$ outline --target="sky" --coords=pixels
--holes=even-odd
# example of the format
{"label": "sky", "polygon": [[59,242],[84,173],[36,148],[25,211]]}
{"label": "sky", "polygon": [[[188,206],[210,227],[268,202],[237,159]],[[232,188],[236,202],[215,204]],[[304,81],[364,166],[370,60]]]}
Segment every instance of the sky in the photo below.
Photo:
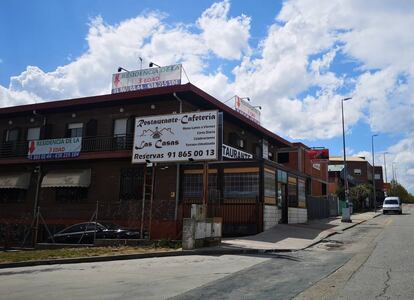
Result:
{"label": "sky", "polygon": [[352,100],[344,102],[347,155],[364,156],[371,161],[372,137],[374,133],[375,165],[384,164],[384,152],[386,157],[388,180],[392,177],[392,164],[396,170],[397,178],[410,192],[414,192],[414,40],[411,30],[414,26],[414,7],[411,0],[331,0],[243,1],[131,0],[115,1],[109,0],[89,1],[79,0],[63,1],[41,0],[2,0],[0,6],[0,107],[11,106],[110,93],[111,76],[120,65],[129,70],[139,69],[141,56],[145,68],[151,60],[160,65],[182,63],[191,82],[223,102],[235,95],[250,98],[253,105],[262,105],[261,124],[290,141],[300,141],[311,147],[329,147],[331,155],[342,155],[341,99],[350,96]]}

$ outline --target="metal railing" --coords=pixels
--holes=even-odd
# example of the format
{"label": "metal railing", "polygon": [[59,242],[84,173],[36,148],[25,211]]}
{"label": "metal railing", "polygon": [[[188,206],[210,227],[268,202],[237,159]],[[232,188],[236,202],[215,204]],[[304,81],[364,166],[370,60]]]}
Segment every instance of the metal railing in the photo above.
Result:
{"label": "metal railing", "polygon": [[[133,145],[133,135],[126,135],[124,136],[106,136],[86,137],[82,138],[82,145],[81,152],[101,152],[112,151],[131,150]],[[5,142],[0,144],[0,159],[13,158],[23,157],[27,157],[28,153],[28,140],[23,142]]]}

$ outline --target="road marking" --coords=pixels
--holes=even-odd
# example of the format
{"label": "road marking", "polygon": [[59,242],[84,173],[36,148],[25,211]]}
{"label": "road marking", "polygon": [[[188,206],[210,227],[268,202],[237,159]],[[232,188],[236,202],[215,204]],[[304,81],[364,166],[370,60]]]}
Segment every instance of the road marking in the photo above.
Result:
{"label": "road marking", "polygon": [[389,226],[392,222],[393,224],[393,220],[392,219],[388,219],[385,224],[385,226]]}

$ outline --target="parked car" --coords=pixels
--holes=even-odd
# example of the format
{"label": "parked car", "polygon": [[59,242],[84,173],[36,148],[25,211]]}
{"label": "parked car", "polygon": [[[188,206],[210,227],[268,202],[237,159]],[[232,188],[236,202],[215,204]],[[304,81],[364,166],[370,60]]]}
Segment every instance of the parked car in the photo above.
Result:
{"label": "parked car", "polygon": [[402,214],[402,205],[400,200],[399,197],[387,197],[384,199],[383,206],[383,214],[387,214],[389,212],[394,212],[400,214]]}
{"label": "parked car", "polygon": [[75,224],[64,229],[59,232],[48,238],[48,242],[64,243],[73,244],[92,244],[94,240],[95,232],[96,229],[96,239],[136,239],[140,238],[140,233],[135,231],[131,231],[127,229],[121,227],[115,224],[109,223],[103,223],[87,222],[83,223]]}

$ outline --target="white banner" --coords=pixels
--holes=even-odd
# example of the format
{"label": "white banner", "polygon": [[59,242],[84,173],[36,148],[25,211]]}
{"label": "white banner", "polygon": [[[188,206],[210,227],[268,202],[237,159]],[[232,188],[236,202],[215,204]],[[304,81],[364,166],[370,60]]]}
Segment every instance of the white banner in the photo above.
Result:
{"label": "white banner", "polygon": [[78,157],[80,154],[82,142],[82,137],[74,137],[72,138],[63,138],[57,139],[39,140],[29,141],[28,150],[28,159],[35,160],[42,160],[51,159]]}
{"label": "white banner", "polygon": [[235,98],[235,110],[246,117],[259,124],[260,124],[260,111],[239,97],[237,95]]}
{"label": "white banner", "polygon": [[223,143],[222,148],[222,156],[226,158],[235,159],[252,159],[253,157],[253,155],[249,153],[243,151],[227,145]]}
{"label": "white banner", "polygon": [[152,68],[127,72],[113,74],[112,79],[112,93],[117,93],[147,89],[168,86],[177,85],[181,84],[181,73],[182,65],[180,64],[156,68]]}
{"label": "white banner", "polygon": [[134,138],[134,143],[132,163],[155,162],[193,161],[206,160],[217,160],[217,153],[218,111],[204,111],[202,112],[192,112],[179,114],[163,115],[136,118]]}

